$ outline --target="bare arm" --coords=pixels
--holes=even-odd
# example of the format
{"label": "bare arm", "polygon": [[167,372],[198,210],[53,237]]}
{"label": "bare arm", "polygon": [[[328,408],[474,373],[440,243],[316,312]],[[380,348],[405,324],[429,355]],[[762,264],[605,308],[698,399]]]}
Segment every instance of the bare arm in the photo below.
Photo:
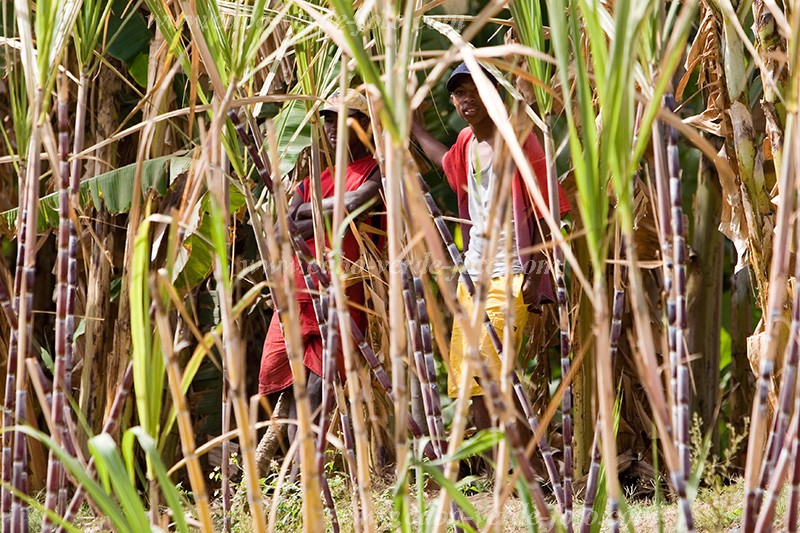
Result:
{"label": "bare arm", "polygon": [[[378,198],[381,187],[381,175],[377,166],[368,179],[354,191],[345,192],[344,199],[346,212],[350,213],[369,203],[374,201]],[[312,218],[312,207],[310,202],[303,203],[300,195],[295,195],[290,206],[290,212],[303,238],[307,240],[313,237],[314,229]],[[333,212],[335,201],[334,196],[322,200],[322,211],[324,216],[330,216]]]}
{"label": "bare arm", "polygon": [[422,125],[415,121],[412,121],[411,128],[411,133],[416,140],[423,152],[437,168],[442,168],[444,155],[448,152],[448,147],[431,135]]}
{"label": "bare arm", "polygon": [[[531,263],[531,267],[524,280],[522,288],[523,301],[528,307],[529,311],[536,312],[542,312],[538,307],[540,302],[534,300],[543,277],[549,275],[549,269],[545,265],[547,261],[547,257],[542,249],[531,254],[530,259]],[[546,242],[550,239],[550,229],[546,224],[542,224],[540,230],[535,228],[534,233],[535,245],[540,245]]]}

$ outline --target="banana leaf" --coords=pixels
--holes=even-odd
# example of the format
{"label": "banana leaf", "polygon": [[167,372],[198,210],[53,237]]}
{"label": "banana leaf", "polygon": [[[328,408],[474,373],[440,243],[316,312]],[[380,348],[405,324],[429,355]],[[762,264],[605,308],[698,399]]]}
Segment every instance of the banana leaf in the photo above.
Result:
{"label": "banana leaf", "polygon": [[[99,209],[102,205],[109,212],[115,214],[127,212],[131,206],[136,165],[132,164],[102,174],[82,182],[79,193],[81,207],[85,210],[90,206]],[[164,195],[173,181],[182,173],[190,168],[192,157],[170,155],[144,161],[142,165],[141,192],[144,196],[152,189],[160,195]],[[43,232],[57,227],[59,222],[58,211],[58,192],[40,198],[39,207],[38,231]],[[0,234],[14,238],[18,214],[18,208],[0,214]]]}

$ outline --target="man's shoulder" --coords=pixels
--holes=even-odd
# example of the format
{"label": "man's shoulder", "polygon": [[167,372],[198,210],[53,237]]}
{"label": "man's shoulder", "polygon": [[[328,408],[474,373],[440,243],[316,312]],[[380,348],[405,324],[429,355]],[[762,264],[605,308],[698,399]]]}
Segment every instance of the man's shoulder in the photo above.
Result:
{"label": "man's shoulder", "polygon": [[465,145],[470,142],[474,135],[471,128],[469,126],[465,126],[459,133],[456,141],[456,145],[464,144]]}
{"label": "man's shoulder", "polygon": [[467,126],[460,131],[455,142],[449,150],[449,155],[455,155],[459,160],[463,158],[466,160],[468,147],[474,136],[471,127]]}
{"label": "man's shoulder", "polygon": [[533,163],[545,159],[545,154],[538,137],[535,132],[531,131],[523,143],[523,148],[530,162]]}

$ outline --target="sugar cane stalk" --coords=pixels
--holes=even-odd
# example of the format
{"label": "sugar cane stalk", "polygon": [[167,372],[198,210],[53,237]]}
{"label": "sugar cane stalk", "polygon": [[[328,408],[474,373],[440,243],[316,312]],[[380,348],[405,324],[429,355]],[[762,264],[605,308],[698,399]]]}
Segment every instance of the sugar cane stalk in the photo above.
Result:
{"label": "sugar cane stalk", "polygon": [[[772,473],[770,482],[768,488],[765,493],[765,500],[757,519],[755,526],[755,530],[760,532],[765,531],[771,531],[777,505],[780,494],[784,484],[791,460],[792,453],[795,448],[794,444],[797,439],[798,423],[800,416],[800,411],[795,411],[793,415],[787,431],[787,445],[782,449],[774,471]],[[796,406],[800,408],[800,402],[796,402]]]}
{"label": "sugar cane stalk", "polygon": [[[797,397],[798,393],[796,389],[798,357],[800,350],[798,343],[798,335],[800,335],[800,286],[796,286],[794,290],[794,305],[792,315],[792,319],[782,374],[778,402],[778,411],[773,421],[767,444],[765,459],[761,472],[759,485],[762,490],[766,489],[769,478],[773,473],[780,454],[784,447],[787,429],[792,412],[793,398]],[[800,260],[795,267],[795,276],[800,276]]]}
{"label": "sugar cane stalk", "polygon": [[[591,525],[594,519],[593,514],[593,509],[599,482],[601,456],[599,442],[599,438],[601,431],[601,423],[599,418],[595,426],[594,437],[591,452],[591,462],[588,479],[581,522],[581,533],[588,533],[591,529]],[[609,349],[613,366],[617,353],[622,330],[622,317],[625,300],[625,293],[620,283],[615,282],[616,286],[614,292],[612,309],[611,326],[609,341]]]}
{"label": "sugar cane stalk", "polygon": [[[39,153],[41,143],[39,121],[42,105],[41,88],[34,99],[33,116],[37,122],[32,129],[28,151],[31,155],[27,163],[24,198],[24,206],[20,213],[18,243],[24,238],[25,251],[19,295],[17,342],[15,417],[17,425],[24,424],[27,418],[28,385],[27,381],[26,358],[31,355],[33,291],[35,280],[36,248],[35,244],[38,216],[40,159],[34,155]],[[20,494],[28,494],[27,452],[27,438],[22,432],[14,431],[12,485]],[[26,531],[28,527],[28,505],[18,498],[13,497],[11,509],[11,531]]]}
{"label": "sugar cane stalk", "polygon": [[[133,364],[129,363],[120,382],[119,388],[110,409],[106,420],[103,426],[102,433],[113,435],[117,430],[123,411],[124,406],[132,388],[133,382]],[[76,489],[72,499],[64,515],[64,521],[68,523],[72,522],[75,518],[79,509],[85,498],[85,494],[81,484]],[[93,456],[89,461],[86,469],[90,476],[95,474],[95,461]],[[64,531],[63,525],[57,530],[60,532]]]}
{"label": "sugar cane stalk", "polygon": [[[72,222],[70,218],[70,186],[68,154],[69,135],[68,114],[65,87],[62,82],[57,109],[58,120],[59,168],[59,215],[57,269],[55,347],[55,355],[51,415],[53,420],[54,440],[59,444],[67,431],[65,417],[67,413],[65,403],[65,393],[68,357],[67,351],[71,342],[68,324],[74,309],[74,298],[70,299],[70,293],[75,291],[69,287],[69,279],[70,258],[74,263],[74,255],[70,249],[70,244],[78,244],[71,239]],[[63,468],[52,449],[49,453],[47,476],[47,491],[45,501],[45,509],[55,512],[60,499],[66,505],[66,489]],[[48,513],[44,515],[42,531],[49,532],[53,530],[53,524]]]}
{"label": "sugar cane stalk", "polygon": [[[4,303],[3,307],[9,320],[10,336],[9,351],[5,385],[3,419],[2,456],[2,489],[1,497],[2,515],[2,532],[10,532],[11,522],[12,493],[9,489],[12,479],[12,456],[14,435],[9,429],[13,424],[13,414],[15,407],[15,401],[16,379],[15,368],[17,364],[18,352],[17,334],[18,324],[19,299],[25,250],[24,232],[20,232],[17,247],[16,271],[14,279],[13,300],[7,297],[3,298]],[[22,199],[20,203],[25,210],[25,203]]]}
{"label": "sugar cane stalk", "polygon": [[[434,364],[431,328],[426,307],[421,277],[413,276],[407,263],[403,262],[401,266],[401,274],[403,290],[403,298],[407,319],[411,347],[417,373],[422,389],[423,406],[428,430],[437,458],[443,457],[442,443],[446,441],[441,412],[441,406]],[[451,516],[456,523],[463,519],[457,505],[451,501]]]}
{"label": "sugar cane stalk", "polygon": [[[159,297],[160,291],[155,276],[151,280],[151,293],[156,296],[153,301],[155,305],[155,318],[161,340],[166,372],[168,377],[169,387],[175,405],[182,452],[187,459],[187,470],[190,484],[197,506],[200,521],[203,527],[203,531],[213,531],[212,517],[204,478],[200,461],[196,453],[196,441],[187,400],[181,389],[182,380],[180,363],[173,347],[174,341],[171,336],[170,320],[163,300]],[[165,269],[158,273],[162,283],[169,283]]]}
{"label": "sugar cane stalk", "polygon": [[[775,359],[779,337],[779,329],[778,325],[781,320],[788,271],[790,222],[792,212],[790,191],[794,188],[795,180],[794,159],[788,156],[783,165],[779,188],[782,192],[777,213],[776,233],[771,261],[769,291],[765,313],[767,339],[767,348],[761,355],[755,399],[753,403],[750,434],[745,475],[745,501],[743,521],[743,530],[747,533],[753,530],[760,505],[761,491],[759,476],[765,436],[765,426],[768,418],[767,401],[775,364]],[[787,115],[785,144],[792,147],[796,141],[796,115],[792,113]]]}
{"label": "sugar cane stalk", "polygon": [[[320,418],[320,430],[317,447],[317,467],[320,473],[325,500],[331,515],[332,529],[338,532],[340,527],[329,485],[324,474],[324,457],[327,440],[327,434],[330,424],[330,413],[333,407],[332,403],[335,397],[338,374],[338,368],[336,357],[339,344],[338,316],[336,312],[333,292],[330,290],[325,292],[328,309],[328,313],[326,330],[327,338],[323,347],[323,368],[322,411]],[[356,470],[354,445],[351,438],[344,438],[346,450],[344,452],[354,483]],[[344,425],[350,423],[345,414],[346,410],[345,400],[342,394],[339,405],[343,435],[347,434],[351,428],[345,429]],[[361,515],[354,509],[354,528],[359,529]],[[354,497],[353,504],[357,506],[358,498]]]}
{"label": "sugar cane stalk", "polygon": [[[670,222],[672,237],[672,251],[674,274],[674,282],[670,298],[673,303],[669,315],[669,335],[671,379],[674,400],[673,409],[673,421],[683,480],[687,481],[691,470],[691,462],[689,442],[690,419],[689,410],[689,371],[686,363],[685,350],[685,335],[684,331],[687,326],[686,311],[686,282],[685,245],[679,158],[677,142],[677,131],[671,127],[667,127],[666,139],[667,143],[667,166],[669,176],[670,208]],[[673,94],[669,93],[664,96],[665,106],[672,111],[675,106]]]}
{"label": "sugar cane stalk", "polygon": [[[571,533],[573,529],[573,489],[572,484],[573,468],[572,389],[571,384],[565,388],[562,398],[563,473],[563,501],[564,523],[567,533]],[[559,316],[560,358],[562,380],[568,375],[571,367],[571,343],[570,320],[563,253],[560,247],[555,247],[553,253],[553,274],[556,284],[556,295]],[[544,147],[547,166],[548,201],[551,215],[558,226],[560,225],[561,214],[553,135],[552,131],[553,117],[549,116],[549,125],[544,134]]]}
{"label": "sugar cane stalk", "polygon": [[[441,445],[444,434],[443,426],[441,420],[441,412],[437,385],[431,381],[431,376],[428,371],[426,358],[427,354],[420,316],[420,312],[427,313],[423,298],[415,293],[415,286],[417,278],[413,278],[407,263],[403,262],[401,266],[404,305],[407,315],[407,321],[415,365],[422,388],[423,407],[425,411],[428,433],[432,441],[434,450],[438,458],[442,458],[442,450]],[[429,324],[426,319],[425,330],[427,335],[428,347],[432,351]]]}
{"label": "sugar cane stalk", "polygon": [[800,439],[796,435],[793,445],[793,466],[792,471],[791,486],[789,494],[789,502],[786,519],[786,528],[789,533],[794,533],[798,531],[798,518],[800,514]]}
{"label": "sugar cane stalk", "polygon": [[[516,418],[512,410],[506,405],[498,383],[487,364],[475,350],[468,350],[468,356],[477,371],[477,376],[484,391],[486,399],[490,400],[494,413],[505,427],[505,434],[509,442],[512,453],[524,478],[528,484],[541,519],[549,531],[555,527],[545,500],[541,487],[535,477],[535,473],[526,453],[526,448],[516,423]],[[438,208],[430,195],[428,188],[421,176],[418,176],[419,187],[429,211],[458,271],[471,296],[475,294],[475,287],[470,275],[463,269],[463,261]],[[498,353],[502,353],[502,345],[496,331],[489,320],[488,315],[484,314],[484,324]],[[530,404],[514,372],[512,373],[517,394],[524,409],[528,410],[526,417],[530,412]],[[469,318],[464,315],[462,309],[456,308],[456,319],[468,324]],[[492,233],[494,239],[489,241],[489,249],[496,245],[496,236],[500,234],[499,230]],[[497,208],[498,212],[503,212],[505,198],[501,196]],[[502,224],[502,216],[494,217],[495,225]],[[537,427],[536,420],[532,415],[527,419]],[[553,462],[553,469],[556,476],[558,471]],[[541,445],[541,440],[537,444]]]}

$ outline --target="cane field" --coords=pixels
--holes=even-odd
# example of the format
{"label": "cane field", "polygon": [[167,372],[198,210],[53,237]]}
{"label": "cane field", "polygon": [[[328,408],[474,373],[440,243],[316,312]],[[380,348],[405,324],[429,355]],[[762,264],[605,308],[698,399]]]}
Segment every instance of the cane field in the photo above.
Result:
{"label": "cane field", "polygon": [[[798,531],[800,520],[800,60],[800,1],[789,0],[4,0],[0,7],[0,384],[3,405],[0,441],[0,531],[407,532]],[[410,133],[416,121],[449,147],[464,126],[445,88],[449,74],[465,61],[496,131],[495,148],[507,178],[516,168],[550,236],[541,246],[557,297],[527,322],[520,351],[503,332],[489,331],[503,365],[498,377],[479,356],[488,279],[476,282],[469,308],[456,298],[463,246],[455,194]],[[330,149],[319,111],[332,93],[357,90],[367,99],[370,127],[356,131],[380,165],[382,229],[345,205],[345,172],[336,172],[331,218],[322,220],[319,174],[347,158],[346,142]],[[294,260],[319,280],[314,298],[326,362],[340,345],[346,381],[326,369],[321,410],[312,410],[306,385]],[[258,395],[258,370],[267,327],[278,313],[294,380],[295,417]],[[466,378],[454,399],[445,394],[453,324],[467,339],[467,374],[479,377],[492,420],[491,429],[474,429]],[[310,175],[316,248],[304,248],[286,207],[298,184]],[[512,223],[509,193],[491,196],[487,258],[500,254],[498,235]],[[546,180],[538,182],[521,144],[532,133],[544,147]],[[367,329],[348,319],[346,288],[363,285]],[[345,261],[341,242],[349,230],[362,246],[358,261]],[[572,209],[561,217],[556,190],[564,189]],[[340,111],[338,136],[354,130]],[[290,426],[297,438],[281,438]]]}

